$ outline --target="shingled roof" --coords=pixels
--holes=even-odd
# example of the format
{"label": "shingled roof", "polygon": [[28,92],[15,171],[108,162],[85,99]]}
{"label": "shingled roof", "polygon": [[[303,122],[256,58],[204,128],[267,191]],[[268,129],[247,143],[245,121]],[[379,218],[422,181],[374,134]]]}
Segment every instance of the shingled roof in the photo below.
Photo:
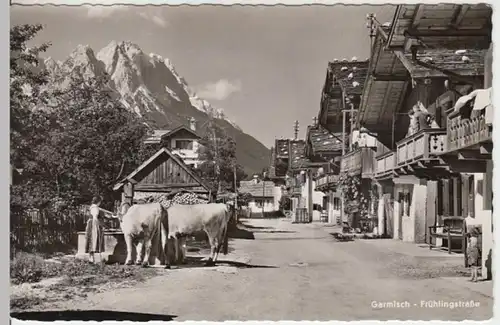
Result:
{"label": "shingled roof", "polygon": [[146,138],[144,142],[147,144],[155,143],[154,144],[160,143],[163,136],[171,132],[171,130],[153,130],[153,132],[150,136]]}
{"label": "shingled roof", "polygon": [[276,139],[275,142],[275,146],[276,158],[288,158],[289,156],[289,139]]}
{"label": "shingled roof", "polygon": [[264,185],[262,181],[256,183],[252,180],[250,181],[240,181],[240,185],[239,192],[244,193],[249,193],[255,198],[260,198],[265,197],[267,198],[274,197],[274,183],[271,181],[264,181]]}
{"label": "shingled roof", "polygon": [[327,130],[319,125],[314,126],[309,126],[307,134],[308,134],[308,140],[310,141],[312,148],[315,153],[323,152],[340,151],[342,150],[342,133],[336,133],[332,134]]}
{"label": "shingled roof", "polygon": [[365,81],[368,71],[369,61],[368,59],[360,61],[356,59],[349,61],[345,60],[334,62],[329,62],[329,68],[332,72],[333,76],[332,81],[333,85],[337,84],[340,86],[341,90],[345,91],[347,95],[361,95]]}
{"label": "shingled roof", "polygon": [[305,150],[306,146],[306,142],[303,140],[295,140],[290,142],[291,143],[290,165],[292,169],[305,168],[310,162],[310,161],[306,156]]}
{"label": "shingled roof", "polygon": [[349,67],[345,70],[340,72],[337,77],[340,86],[348,96],[351,95],[361,95],[362,93],[365,82],[368,73],[368,69],[369,61],[363,61]]}
{"label": "shingled roof", "polygon": [[[479,76],[484,74],[484,61],[486,54],[486,50],[457,50],[434,49],[432,50],[425,50],[417,52],[417,59],[424,62],[431,64],[441,69],[444,69],[453,72],[462,76]],[[409,71],[411,75],[417,78],[435,77],[441,75],[445,78],[445,75],[436,70],[432,70],[413,62],[411,53],[406,53],[405,57],[411,64]]]}

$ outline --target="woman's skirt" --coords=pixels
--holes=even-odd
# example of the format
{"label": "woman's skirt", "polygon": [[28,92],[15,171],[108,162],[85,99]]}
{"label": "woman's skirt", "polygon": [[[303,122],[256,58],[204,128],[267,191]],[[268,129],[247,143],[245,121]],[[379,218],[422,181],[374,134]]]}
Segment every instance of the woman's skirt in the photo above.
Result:
{"label": "woman's skirt", "polygon": [[468,265],[469,267],[474,266],[480,266],[481,263],[479,262],[481,261],[480,252],[477,246],[469,246],[467,249],[467,257]]}
{"label": "woman's skirt", "polygon": [[86,238],[85,253],[104,252],[104,235],[103,228],[99,220],[91,218],[87,222],[85,240]]}

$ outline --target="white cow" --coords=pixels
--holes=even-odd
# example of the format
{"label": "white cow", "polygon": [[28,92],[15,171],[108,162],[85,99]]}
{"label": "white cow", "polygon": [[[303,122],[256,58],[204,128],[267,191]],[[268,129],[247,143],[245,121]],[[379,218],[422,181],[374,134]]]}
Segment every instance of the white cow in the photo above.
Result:
{"label": "white cow", "polygon": [[179,250],[178,245],[181,238],[199,231],[205,231],[208,237],[211,248],[211,255],[206,265],[214,265],[217,260],[219,252],[225,237],[229,220],[231,215],[230,208],[225,203],[209,203],[207,204],[181,205],[174,205],[168,209],[168,237],[175,240],[175,244],[176,256],[179,256]]}
{"label": "white cow", "polygon": [[[145,267],[149,265],[150,254],[153,246],[155,247],[160,261],[165,260],[165,268],[170,268],[170,261],[167,253],[168,243],[168,217],[167,210],[161,204],[157,203],[138,204],[130,206],[125,203],[121,205],[119,216],[121,228],[124,234],[127,250],[127,256],[125,264],[128,265],[132,264],[132,249],[133,241],[137,239],[136,254],[137,254],[136,261],[137,266],[141,264]],[[142,253],[144,247],[145,249],[144,257],[142,260]]]}

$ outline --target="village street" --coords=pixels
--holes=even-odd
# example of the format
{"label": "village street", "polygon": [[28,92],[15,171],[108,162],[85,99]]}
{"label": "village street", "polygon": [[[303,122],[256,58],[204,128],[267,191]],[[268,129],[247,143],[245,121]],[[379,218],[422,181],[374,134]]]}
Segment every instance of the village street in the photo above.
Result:
{"label": "village street", "polygon": [[[255,239],[232,239],[228,256],[221,256],[221,260],[238,262],[213,268],[199,267],[167,270],[161,275],[135,287],[115,290],[90,296],[83,301],[69,301],[57,307],[61,309],[105,310],[175,316],[174,320],[208,320],[212,321],[235,320],[359,320],[368,319],[387,320],[394,319],[407,320],[484,320],[492,317],[493,299],[480,292],[467,289],[465,285],[481,287],[489,283],[468,283],[466,278],[457,278],[464,270],[462,257],[434,251],[391,240],[357,240],[349,242],[336,242],[330,234],[333,228],[326,228],[319,224],[295,224],[282,220],[244,220],[245,230],[253,232]],[[421,307],[421,300],[439,303],[471,302],[479,303],[479,307]],[[409,302],[407,307],[377,308],[372,304],[386,302]],[[245,267],[244,263],[255,267]]]}

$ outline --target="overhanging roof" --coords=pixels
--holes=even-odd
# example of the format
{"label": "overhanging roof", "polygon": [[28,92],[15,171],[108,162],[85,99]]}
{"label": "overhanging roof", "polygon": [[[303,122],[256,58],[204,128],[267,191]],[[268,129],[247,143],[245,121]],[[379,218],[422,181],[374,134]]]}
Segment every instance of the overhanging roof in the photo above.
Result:
{"label": "overhanging roof", "polygon": [[337,60],[328,63],[328,68],[327,75],[323,89],[319,117],[319,123],[330,130],[332,130],[332,126],[341,126],[341,110],[344,109],[343,93],[355,103],[358,101],[362,93],[368,69],[369,63],[368,59],[359,61],[356,57],[349,60],[345,59]]}
{"label": "overhanging roof", "polygon": [[[477,50],[473,49],[465,50],[433,49],[435,50],[425,50],[419,51],[416,55],[416,60],[412,60],[412,53],[405,53],[403,58],[400,51],[398,55],[408,70],[411,76],[416,79],[427,78],[447,78],[451,75],[456,75],[462,77],[475,77],[484,75],[484,66],[486,50]],[[429,66],[425,65],[426,62]]]}
{"label": "overhanging roof", "polygon": [[453,49],[466,48],[487,49],[491,40],[491,26],[492,8],[486,4],[409,4],[397,6],[387,44],[387,49],[407,50],[412,46],[431,48],[448,48]]}
{"label": "overhanging roof", "polygon": [[321,167],[326,163],[322,162],[312,162],[306,155],[306,140],[290,140],[290,151],[291,149],[290,155],[289,170],[297,170],[317,167]]}
{"label": "overhanging roof", "polygon": [[410,53],[399,50],[387,50],[385,46],[389,38],[387,30],[378,26],[373,48],[370,69],[363,94],[358,117],[358,123],[367,127],[372,130],[380,131],[391,127],[393,116],[400,108],[405,97],[408,86],[411,79],[442,78],[456,79],[471,82],[473,78],[481,77],[484,73],[484,58],[487,50],[467,50],[433,49],[419,50],[414,57]]}
{"label": "overhanging roof", "polygon": [[288,139],[275,139],[275,157],[278,159],[288,159],[290,154],[289,151],[289,144],[290,140]]}
{"label": "overhanging roof", "polygon": [[393,51],[385,51],[384,48],[388,37],[388,33],[390,26],[377,25],[371,53],[370,64],[361,100],[357,122],[358,126],[363,125],[372,130],[386,130],[391,127],[392,118],[393,114],[401,104],[407,88],[410,77],[406,68]]}
{"label": "overhanging roof", "polygon": [[335,152],[340,152],[342,149],[342,133],[332,133],[320,125],[314,126],[308,126],[306,134],[306,138],[309,146],[310,145],[313,155],[318,154],[322,154],[326,155],[331,154]]}
{"label": "overhanging roof", "polygon": [[145,140],[146,145],[147,144],[155,144],[160,143],[162,139],[168,138],[171,137],[180,131],[183,130],[193,135],[193,137],[197,139],[201,139],[201,136],[196,132],[188,127],[184,125],[179,125],[179,126],[171,130],[154,130],[152,135]]}

